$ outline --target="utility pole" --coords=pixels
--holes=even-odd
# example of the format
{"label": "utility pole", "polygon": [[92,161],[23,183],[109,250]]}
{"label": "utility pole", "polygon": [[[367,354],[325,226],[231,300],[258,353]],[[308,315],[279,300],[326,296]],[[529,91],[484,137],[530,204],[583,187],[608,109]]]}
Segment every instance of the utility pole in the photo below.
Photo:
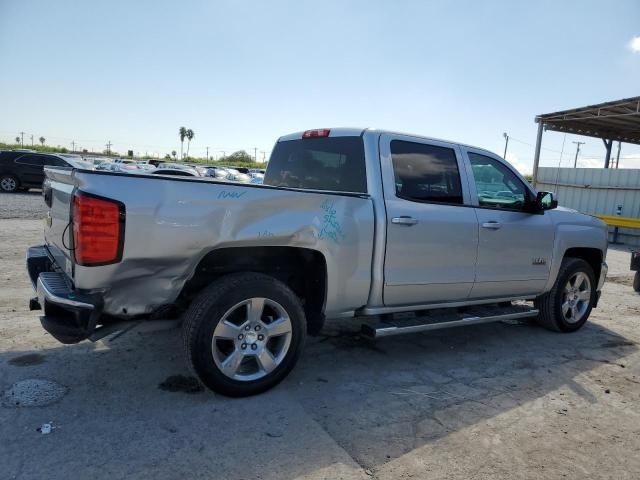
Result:
{"label": "utility pole", "polygon": [[254,160],[257,164],[257,147],[254,147]]}
{"label": "utility pole", "polygon": [[26,132],[20,132],[21,138],[21,145],[23,149],[24,147],[24,133]]}
{"label": "utility pole", "polygon": [[223,158],[226,158],[226,152],[224,150],[220,150],[220,151],[223,155],[222,159]]}
{"label": "utility pole", "polygon": [[503,158],[506,160],[506,156],[509,139],[508,133],[504,132],[503,135],[505,139],[505,145]]}
{"label": "utility pole", "polygon": [[580,150],[580,145],[584,144],[586,142],[573,141],[572,143],[576,144],[577,146],[574,162],[574,168],[577,168],[577,161]]}
{"label": "utility pole", "polygon": [[209,161],[209,148],[207,145],[206,150],[206,159],[208,163]]}
{"label": "utility pole", "polygon": [[34,138],[33,133],[30,137],[31,141],[31,146],[34,146]]}
{"label": "utility pole", "polygon": [[75,141],[73,141],[71,142],[72,148],[72,152],[75,152]]}
{"label": "utility pole", "polygon": [[109,140],[108,143],[105,145],[107,149],[107,156],[110,156],[111,154],[111,148],[112,144]]}
{"label": "utility pole", "polygon": [[265,163],[266,152],[265,151],[261,151],[262,157],[262,163]]}

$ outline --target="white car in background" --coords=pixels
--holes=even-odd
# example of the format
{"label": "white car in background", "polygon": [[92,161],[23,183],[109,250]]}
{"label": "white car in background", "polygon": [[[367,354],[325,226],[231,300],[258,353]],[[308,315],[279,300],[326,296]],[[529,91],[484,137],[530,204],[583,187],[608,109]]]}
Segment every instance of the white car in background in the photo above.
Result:
{"label": "white car in background", "polygon": [[145,171],[134,163],[135,164],[123,163],[118,163],[104,162],[96,167],[95,170],[116,172],[117,173],[142,173]]}
{"label": "white car in background", "polygon": [[251,177],[247,174],[242,173],[238,172],[237,174],[231,174],[231,173],[227,176],[227,180],[238,183],[250,183],[251,181]]}
{"label": "white car in background", "polygon": [[170,173],[167,174],[180,175],[174,171],[179,171],[186,172],[187,175],[194,176],[201,176],[199,172],[195,168],[188,165],[175,163],[161,163],[153,173],[159,173],[161,171]]}
{"label": "white car in background", "polygon": [[256,172],[252,172],[249,174],[251,178],[250,183],[253,184],[263,184],[264,178],[264,174]]}

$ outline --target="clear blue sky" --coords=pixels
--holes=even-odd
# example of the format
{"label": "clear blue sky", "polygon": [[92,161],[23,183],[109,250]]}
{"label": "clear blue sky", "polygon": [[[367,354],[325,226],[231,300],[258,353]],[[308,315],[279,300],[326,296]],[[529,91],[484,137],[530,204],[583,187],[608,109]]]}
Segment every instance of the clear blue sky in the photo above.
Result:
{"label": "clear blue sky", "polygon": [[[599,1],[466,1],[115,1],[108,2],[0,0],[0,55],[3,67],[0,77],[0,140],[9,141],[22,131],[47,138],[48,144],[68,146],[73,139],[80,146],[100,148],[110,139],[115,149],[164,154],[179,147],[177,129],[183,124],[197,133],[190,151],[202,156],[207,145],[214,154],[238,149],[270,151],[277,136],[302,129],[335,126],[375,126],[476,144],[502,154],[504,130],[512,136],[509,158],[523,171],[531,170],[536,129],[534,115],[640,94],[640,52],[632,49],[633,39],[640,35],[640,4],[637,0]],[[563,134],[546,134],[542,164],[558,164]],[[599,164],[604,152],[601,140],[589,139],[583,148],[585,167],[593,156]],[[572,163],[575,137],[566,138],[564,164]],[[640,168],[640,148],[624,145],[623,155],[635,155]]]}

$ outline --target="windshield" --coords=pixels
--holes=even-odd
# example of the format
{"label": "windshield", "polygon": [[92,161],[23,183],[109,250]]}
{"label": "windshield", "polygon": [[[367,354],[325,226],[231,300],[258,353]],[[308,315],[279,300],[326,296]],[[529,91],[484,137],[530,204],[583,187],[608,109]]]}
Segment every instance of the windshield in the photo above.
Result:
{"label": "windshield", "polygon": [[282,141],[277,143],[270,159],[264,178],[263,184],[267,185],[322,190],[363,193],[367,193],[366,180],[366,174],[363,142],[361,137],[350,136],[348,137],[329,137]]}

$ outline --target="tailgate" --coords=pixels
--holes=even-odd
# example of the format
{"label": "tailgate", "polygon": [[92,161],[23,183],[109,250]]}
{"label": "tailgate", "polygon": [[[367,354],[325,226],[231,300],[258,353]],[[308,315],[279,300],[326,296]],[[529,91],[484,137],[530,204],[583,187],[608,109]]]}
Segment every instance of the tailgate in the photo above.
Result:
{"label": "tailgate", "polygon": [[58,266],[60,266],[71,279],[73,275],[73,268],[72,253],[70,249],[72,230],[70,214],[70,210],[72,195],[76,186],[72,168],[48,167],[44,169],[46,177],[43,187],[43,194],[44,200],[48,207],[48,211],[46,216],[44,236],[49,250]]}

